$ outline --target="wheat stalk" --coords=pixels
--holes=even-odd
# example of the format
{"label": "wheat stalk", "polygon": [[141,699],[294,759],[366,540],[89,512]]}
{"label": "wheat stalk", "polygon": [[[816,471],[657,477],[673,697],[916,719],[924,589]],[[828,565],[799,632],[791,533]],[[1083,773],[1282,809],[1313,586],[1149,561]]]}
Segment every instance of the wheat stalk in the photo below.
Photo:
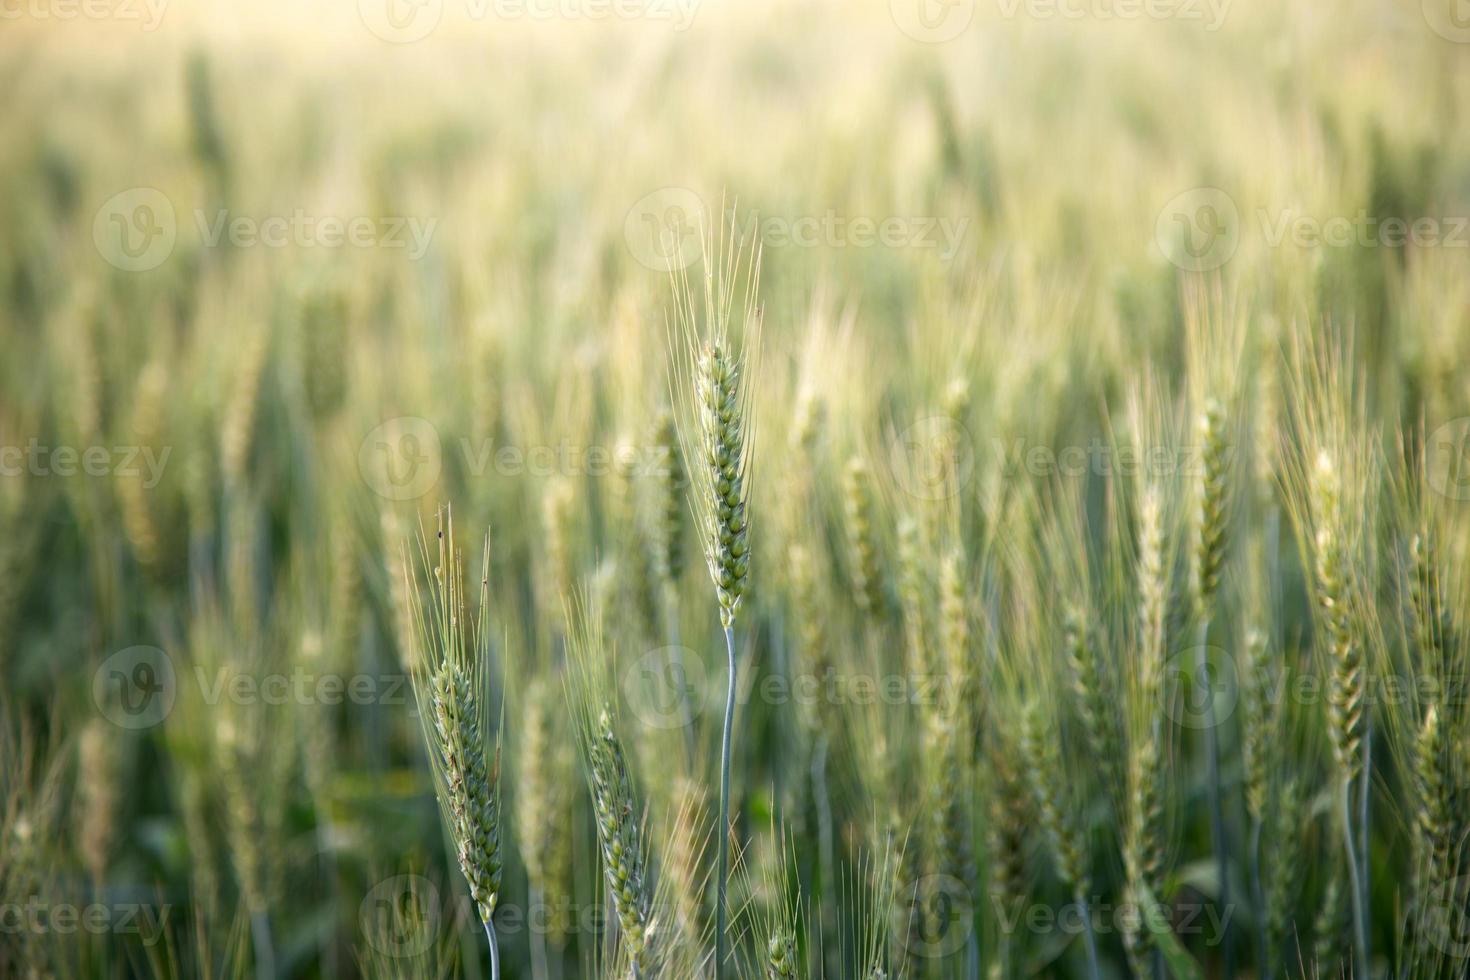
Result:
{"label": "wheat stalk", "polygon": [[622,745],[614,729],[610,706],[604,706],[596,718],[595,728],[583,732],[583,741],[606,880],[635,976],[642,977],[650,972],[653,960],[653,921],[646,881],[646,866],[630,778]]}
{"label": "wheat stalk", "polygon": [[1362,643],[1356,633],[1349,581],[1351,557],[1343,508],[1340,470],[1332,455],[1325,450],[1318,454],[1311,473],[1309,487],[1311,512],[1314,529],[1316,598],[1329,661],[1330,693],[1328,708],[1328,732],[1339,771],[1343,830],[1352,887],[1353,923],[1359,969],[1368,969],[1367,891],[1359,861],[1366,861],[1366,853],[1359,855],[1353,832],[1352,791],[1359,774],[1364,772],[1363,742],[1366,725],[1366,673]]}
{"label": "wheat stalk", "polygon": [[94,891],[100,895],[118,836],[124,742],[105,719],[99,716],[92,718],[83,729],[78,743],[78,781],[77,785],[78,847],[92,879]]}
{"label": "wheat stalk", "polygon": [[[989,755],[991,779],[988,796],[988,817],[986,828],[989,892],[997,908],[1011,909],[1019,906],[1027,895],[1026,844],[1028,822],[1031,812],[1029,796],[1023,778],[1016,768],[1019,754],[1013,742],[992,725]],[[996,961],[1001,980],[1009,980],[1014,974],[1015,937],[1008,931],[999,936],[1000,948]]]}
{"label": "wheat stalk", "polygon": [[1342,952],[1342,922],[1347,912],[1348,896],[1344,895],[1340,860],[1333,860],[1313,924],[1314,952],[1313,959],[1319,970],[1328,964],[1338,963]]}
{"label": "wheat stalk", "polygon": [[535,930],[533,951],[539,960],[537,977],[546,977],[544,942],[549,939],[560,948],[570,926],[557,903],[571,894],[573,828],[567,822],[572,802],[566,786],[574,775],[572,742],[558,722],[559,699],[554,688],[541,677],[535,677],[527,686],[520,727],[519,764],[517,768],[516,828],[522,857],[535,898],[543,903],[551,899],[544,930]]}
{"label": "wheat stalk", "polygon": [[1033,700],[1023,706],[1021,724],[1023,753],[1027,761],[1027,780],[1043,831],[1050,845],[1059,875],[1069,888],[1082,913],[1091,980],[1100,980],[1096,939],[1092,926],[1088,897],[1091,887],[1085,840],[1074,822],[1069,805],[1063,798],[1063,787],[1071,784],[1062,763],[1056,733],[1055,718],[1047,719],[1037,701]]}
{"label": "wheat stalk", "polygon": [[1264,909],[1266,944],[1262,952],[1262,976],[1268,978],[1274,976],[1279,965],[1284,965],[1287,959],[1289,934],[1292,924],[1291,908],[1300,871],[1301,811],[1302,802],[1299,785],[1295,779],[1287,779],[1280,788],[1275,810],[1271,872],[1265,885]]}
{"label": "wheat stalk", "polygon": [[644,837],[644,824],[610,694],[613,689],[611,674],[612,659],[605,650],[600,607],[585,593],[568,606],[570,671],[567,681],[568,703],[582,756],[591,799],[605,882],[618,920],[621,947],[631,974],[637,980],[657,975],[660,958],[658,938],[662,932],[654,916],[650,861]]}
{"label": "wheat stalk", "polygon": [[706,252],[702,309],[697,310],[694,296],[681,272],[675,272],[676,316],[684,358],[676,358],[677,385],[696,419],[695,432],[679,431],[688,456],[699,461],[691,469],[691,494],[707,565],[719,605],[727,652],[727,685],[721,744],[716,917],[716,977],[725,977],[728,912],[730,773],[737,672],[733,625],[747,590],[750,561],[747,482],[751,461],[752,385],[742,376],[748,367],[748,353],[758,348],[759,314],[755,300],[759,290],[760,247],[750,249],[744,275],[746,290],[742,311],[745,348],[736,351],[730,329],[740,254],[733,220],[720,256],[714,262]]}
{"label": "wheat stalk", "polygon": [[[488,579],[489,543],[486,539],[476,622],[467,621],[463,559],[455,544],[452,516],[445,510],[438,515],[437,557],[432,566],[428,604],[423,601],[416,579],[406,584],[414,632],[410,673],[441,812],[454,842],[458,863],[485,930],[491,956],[492,976],[499,976],[499,952],[493,921],[501,886],[503,860],[500,836],[500,758],[498,744],[491,748],[487,687],[489,670]],[[420,546],[423,565],[430,566],[427,541]]]}
{"label": "wheat stalk", "polygon": [[655,571],[667,588],[676,586],[684,570],[687,502],[685,497],[687,480],[674,414],[666,411],[660,414],[655,424],[653,443],[662,465],[655,484],[654,535]]}
{"label": "wheat stalk", "polygon": [[874,505],[872,479],[867,463],[860,457],[852,457],[843,471],[842,498],[849,555],[850,575],[854,603],[863,614],[873,619],[881,619],[885,611],[885,599],[878,545],[874,523]]}
{"label": "wheat stalk", "polygon": [[[1227,513],[1230,499],[1229,444],[1226,412],[1218,399],[1209,398],[1199,418],[1198,430],[1202,445],[1203,465],[1196,520],[1196,602],[1199,619],[1195,649],[1195,683],[1205,685],[1207,779],[1212,842],[1216,857],[1220,908],[1230,907],[1229,876],[1229,843],[1224,822],[1224,809],[1220,773],[1219,727],[1222,722],[1216,711],[1214,683],[1211,675],[1208,641],[1210,625],[1215,612],[1226,551]],[[1234,938],[1227,922],[1223,939],[1226,980],[1234,980]]]}

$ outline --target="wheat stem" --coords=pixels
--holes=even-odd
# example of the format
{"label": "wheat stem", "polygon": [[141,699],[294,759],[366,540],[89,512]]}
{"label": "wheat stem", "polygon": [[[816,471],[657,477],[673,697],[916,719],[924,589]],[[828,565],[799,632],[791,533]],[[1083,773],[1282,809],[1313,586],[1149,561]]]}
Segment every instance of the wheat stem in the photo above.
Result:
{"label": "wheat stem", "polygon": [[[1196,683],[1204,685],[1206,702],[1205,736],[1212,845],[1215,851],[1218,880],[1218,903],[1222,910],[1228,910],[1230,906],[1228,839],[1225,832],[1220,769],[1220,755],[1214,685],[1210,670],[1207,642],[1210,621],[1207,617],[1200,620],[1196,641]],[[1223,939],[1226,978],[1234,977],[1234,944],[1227,917]]]}
{"label": "wheat stem", "polygon": [[255,955],[255,965],[257,980],[275,980],[276,974],[274,949],[268,913],[263,909],[258,909],[251,912],[250,916],[252,939]]}
{"label": "wheat stem", "polygon": [[1274,971],[1273,964],[1268,957],[1267,932],[1264,910],[1264,896],[1261,867],[1261,848],[1262,826],[1260,819],[1252,817],[1250,836],[1250,867],[1252,898],[1254,906],[1257,910],[1256,919],[1257,942],[1262,965],[1261,972],[1262,980],[1271,980]]}
{"label": "wheat stem", "polygon": [[1084,930],[1084,938],[1088,962],[1088,974],[1089,980],[1101,980],[1097,942],[1091,915],[1090,906],[1084,891],[1079,888],[1075,897],[1080,909]]}
{"label": "wheat stem", "polygon": [[736,690],[736,667],[733,626],[727,624],[724,629],[727,651],[727,691],[722,732],[720,782],[720,804],[716,922],[716,978],[725,976],[727,906],[730,823],[729,815],[730,791],[731,746]]}
{"label": "wheat stem", "polygon": [[812,755],[811,772],[818,824],[819,874],[824,899],[836,894],[834,870],[835,866],[832,809],[826,774],[829,743],[826,734],[821,734],[818,739]]}
{"label": "wheat stem", "polygon": [[1352,798],[1353,780],[1345,777],[1341,782],[1341,813],[1345,848],[1350,881],[1355,949],[1358,962],[1354,970],[1355,975],[1367,977],[1368,950],[1365,921],[1363,911],[1365,893],[1362,889],[1362,878],[1358,869],[1357,848],[1354,840],[1352,814]]}
{"label": "wheat stem", "polygon": [[1363,760],[1359,808],[1359,854],[1362,894],[1360,912],[1363,922],[1362,930],[1364,977],[1368,977],[1371,964],[1371,880],[1370,853],[1370,804],[1372,765],[1373,728],[1371,715],[1366,715],[1364,723]]}
{"label": "wheat stem", "polygon": [[[548,980],[549,976],[546,934],[546,928],[538,928],[533,925],[530,931],[532,935],[531,950],[533,980]],[[545,903],[544,892],[538,886],[532,885],[529,890],[529,905],[532,910],[543,909]]]}
{"label": "wheat stem", "polygon": [[676,699],[677,697],[686,756],[689,772],[693,771],[697,755],[692,708],[689,702],[681,639],[678,591],[676,583],[667,579],[663,586],[663,604],[665,614],[672,674],[677,684]]}
{"label": "wheat stem", "polygon": [[491,964],[491,980],[499,980],[500,972],[498,945],[494,928],[490,918],[484,918],[483,923],[490,954]]}

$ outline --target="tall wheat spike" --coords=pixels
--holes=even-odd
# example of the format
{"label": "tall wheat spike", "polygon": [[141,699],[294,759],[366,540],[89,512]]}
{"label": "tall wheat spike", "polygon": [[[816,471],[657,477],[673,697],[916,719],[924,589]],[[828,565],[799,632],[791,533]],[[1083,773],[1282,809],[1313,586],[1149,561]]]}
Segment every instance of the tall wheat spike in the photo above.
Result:
{"label": "tall wheat spike", "polygon": [[600,609],[585,595],[569,607],[571,670],[568,679],[568,701],[577,731],[591,797],[605,881],[619,925],[619,940],[632,977],[637,980],[660,976],[659,940],[664,930],[655,918],[649,856],[645,842],[643,812],[637,800],[611,697],[613,689],[610,673],[611,658],[605,650]]}
{"label": "tall wheat spike", "polygon": [[[1229,840],[1226,831],[1220,769],[1220,727],[1224,721],[1216,711],[1214,678],[1211,671],[1208,640],[1211,621],[1215,614],[1226,555],[1226,535],[1231,494],[1229,422],[1226,410],[1217,398],[1208,398],[1199,416],[1198,432],[1202,447],[1203,469],[1198,493],[1196,522],[1195,575],[1197,614],[1199,618],[1195,648],[1196,683],[1205,687],[1207,777],[1212,843],[1216,858],[1219,906],[1227,909],[1230,904]],[[1224,970],[1227,980],[1234,980],[1235,964],[1233,933],[1227,922],[1223,939]]]}
{"label": "tall wheat spike", "polygon": [[866,461],[856,456],[849,460],[843,475],[843,504],[854,602],[862,613],[875,619],[883,618],[886,604],[879,553],[876,535],[872,478]]}
{"label": "tall wheat spike", "polygon": [[492,739],[488,702],[490,673],[488,577],[489,542],[486,538],[475,622],[467,617],[463,557],[455,543],[452,513],[440,512],[436,537],[437,554],[431,562],[428,541],[421,541],[422,564],[431,568],[427,604],[416,579],[406,583],[411,617],[414,624],[410,673],[441,812],[454,842],[458,861],[486,934],[494,977],[499,976],[499,949],[492,920],[501,890],[503,859],[501,847],[500,753],[498,739]]}
{"label": "tall wheat spike", "polygon": [[1329,663],[1328,732],[1339,771],[1344,837],[1348,855],[1355,940],[1359,969],[1366,970],[1368,959],[1367,893],[1360,864],[1367,856],[1359,854],[1353,831],[1352,795],[1355,782],[1364,769],[1363,741],[1366,724],[1366,673],[1362,641],[1356,633],[1350,580],[1352,559],[1343,510],[1341,478],[1338,463],[1326,449],[1318,454],[1311,472],[1309,488],[1314,529],[1316,596]]}
{"label": "tall wheat spike", "polygon": [[1096,941],[1088,908],[1091,884],[1085,838],[1075,821],[1070,802],[1062,788],[1073,784],[1063,767],[1054,716],[1050,727],[1037,701],[1031,701],[1022,708],[1021,726],[1029,785],[1042,828],[1049,842],[1058,872],[1082,911],[1091,980],[1100,978]]}
{"label": "tall wheat spike", "polygon": [[1286,485],[1304,563],[1310,570],[1313,640],[1328,674],[1327,732],[1337,770],[1342,833],[1350,884],[1354,946],[1354,972],[1366,973],[1371,963],[1371,864],[1369,850],[1372,733],[1368,699],[1370,643],[1379,643],[1370,596],[1372,580],[1375,496],[1380,448],[1368,432],[1363,413],[1362,381],[1348,374],[1348,348],[1343,346],[1325,353],[1317,349],[1314,333],[1300,336],[1293,363],[1294,414],[1302,440]]}
{"label": "tall wheat spike", "polygon": [[[676,391],[694,415],[693,431],[679,429],[686,456],[699,461],[691,467],[691,495],[707,566],[716,593],[727,651],[727,689],[721,743],[716,914],[716,977],[726,976],[728,911],[730,772],[737,675],[734,623],[746,594],[750,564],[748,501],[752,443],[752,384],[744,374],[750,366],[750,352],[758,350],[760,316],[758,307],[760,248],[751,248],[743,271],[733,219],[725,241],[714,257],[705,252],[702,301],[698,304],[682,270],[675,272],[674,294],[680,356],[675,358]],[[743,277],[745,286],[738,350],[730,328],[737,280]]]}
{"label": "tall wheat spike", "polygon": [[[560,721],[561,692],[539,675],[527,684],[520,724],[519,764],[517,768],[516,829],[522,858],[533,893],[533,906],[538,900],[547,907],[546,927],[533,936],[534,954],[543,961],[547,954],[541,943],[548,939],[559,948],[565,943],[570,926],[561,904],[571,896],[573,826],[569,816],[574,801],[567,785],[575,776],[573,739]],[[537,977],[545,977],[547,968],[543,962],[538,967]]]}

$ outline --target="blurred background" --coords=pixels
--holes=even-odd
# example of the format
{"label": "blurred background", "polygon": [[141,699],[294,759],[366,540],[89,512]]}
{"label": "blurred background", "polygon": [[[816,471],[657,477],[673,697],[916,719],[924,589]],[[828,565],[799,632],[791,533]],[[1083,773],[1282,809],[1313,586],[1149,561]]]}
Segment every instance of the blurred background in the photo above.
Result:
{"label": "blurred background", "polygon": [[[563,596],[585,588],[605,597],[655,842],[695,846],[677,819],[691,790],[667,753],[677,741],[634,670],[666,626],[629,595],[669,439],[671,268],[698,277],[702,238],[730,222],[760,247],[763,346],[756,379],[755,574],[748,626],[751,689],[792,657],[788,531],[808,523],[834,569],[818,595],[836,635],[853,628],[839,493],[802,512],[797,476],[835,487],[854,453],[874,460],[885,515],[926,494],[910,469],[884,464],[932,408],[963,445],[965,512],[977,521],[1033,447],[1085,446],[1107,434],[1108,408],[1139,375],[1183,376],[1188,288],[1218,292],[1271,342],[1292,326],[1346,331],[1375,417],[1443,423],[1465,416],[1470,307],[1470,22],[1440,0],[1283,4],[1261,0],[786,0],[307,0],[242,4],[190,0],[0,0],[0,702],[6,907],[0,973],[11,976],[488,974],[432,797],[406,665],[405,569],[439,505],[449,502],[469,553],[487,527],[507,807],[505,907],[522,914],[564,901],[570,922],[501,929],[508,977],[597,973],[606,930],[577,918],[598,906],[597,861],[555,672],[565,637]],[[737,783],[750,869],[768,862],[777,815],[799,843],[805,898],[839,905],[833,877],[805,864],[823,831],[808,794],[808,724],[770,697],[743,701]],[[723,657],[711,593],[693,541],[672,584],[699,691],[722,692]],[[833,775],[838,817],[822,845],[858,853],[869,795],[904,800],[897,786]],[[1046,937],[1031,943],[1031,969],[1069,974],[1080,966]],[[523,812],[517,795],[539,760],[555,785]],[[961,946],[995,928],[976,891]],[[58,928],[59,907],[98,908],[98,927]],[[828,977],[856,975],[841,954],[813,954]],[[702,759],[719,732],[708,709],[696,721]],[[1104,940],[1109,971],[1125,962],[1117,937]],[[834,950],[848,912],[824,921]]]}

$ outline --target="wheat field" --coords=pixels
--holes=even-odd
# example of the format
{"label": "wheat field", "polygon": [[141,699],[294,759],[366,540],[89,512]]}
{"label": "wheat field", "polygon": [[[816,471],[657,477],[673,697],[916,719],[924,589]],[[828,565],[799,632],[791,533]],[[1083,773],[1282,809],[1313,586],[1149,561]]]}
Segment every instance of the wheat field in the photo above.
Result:
{"label": "wheat field", "polygon": [[1470,382],[1470,27],[1452,0],[1298,4],[1248,0],[277,0],[0,0],[0,634],[0,977],[963,980],[1470,977]]}

